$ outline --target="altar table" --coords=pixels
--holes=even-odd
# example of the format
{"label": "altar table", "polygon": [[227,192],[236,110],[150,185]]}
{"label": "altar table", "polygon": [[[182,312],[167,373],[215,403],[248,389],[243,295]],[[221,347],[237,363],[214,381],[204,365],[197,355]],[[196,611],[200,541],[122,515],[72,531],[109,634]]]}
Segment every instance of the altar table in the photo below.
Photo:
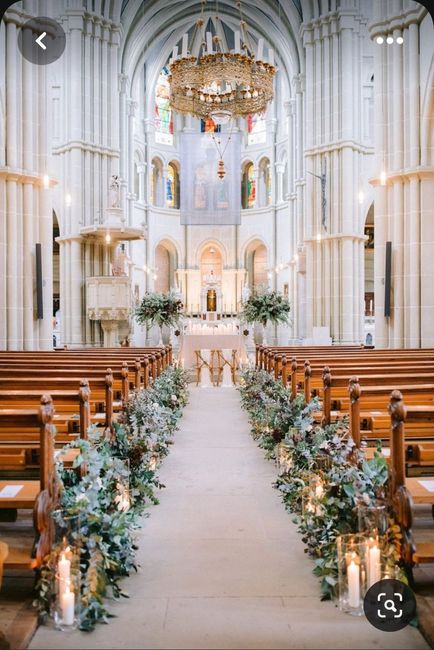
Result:
{"label": "altar table", "polygon": [[244,339],[244,335],[240,334],[223,333],[215,334],[191,334],[187,333],[182,336],[179,357],[183,364],[184,368],[189,368],[196,365],[195,350],[214,350],[235,349],[238,353],[238,357],[241,362],[247,362],[247,357]]}

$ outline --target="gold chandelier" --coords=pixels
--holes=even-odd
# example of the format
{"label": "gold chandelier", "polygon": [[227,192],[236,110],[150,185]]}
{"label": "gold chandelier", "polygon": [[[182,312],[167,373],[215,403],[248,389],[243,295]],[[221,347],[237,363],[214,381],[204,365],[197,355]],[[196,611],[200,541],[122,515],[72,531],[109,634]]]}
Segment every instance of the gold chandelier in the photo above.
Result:
{"label": "gold chandelier", "polygon": [[198,56],[192,56],[188,49],[188,34],[183,35],[181,56],[178,55],[178,47],[174,48],[171,60],[169,81],[171,92],[170,101],[172,109],[183,114],[190,114],[201,119],[212,118],[216,124],[225,124],[232,118],[264,113],[268,104],[273,98],[273,80],[276,70],[274,63],[274,51],[269,49],[268,63],[263,59],[264,39],[259,39],[256,57],[250,44],[245,22],[242,17],[240,1],[236,3],[240,13],[240,30],[235,32],[235,48],[225,52],[219,32],[219,19],[216,15],[216,35],[212,36],[211,32],[204,32],[205,24],[203,15],[206,0],[202,0],[201,17],[197,20],[193,40],[197,32],[201,33],[201,42]]}

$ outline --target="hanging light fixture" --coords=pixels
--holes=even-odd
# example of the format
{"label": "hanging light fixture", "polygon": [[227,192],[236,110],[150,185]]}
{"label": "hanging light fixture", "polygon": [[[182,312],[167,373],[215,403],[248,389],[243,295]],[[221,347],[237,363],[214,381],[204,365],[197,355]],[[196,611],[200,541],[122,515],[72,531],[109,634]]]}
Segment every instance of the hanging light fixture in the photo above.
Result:
{"label": "hanging light fixture", "polygon": [[188,34],[183,35],[181,55],[178,55],[178,47],[174,48],[170,65],[169,83],[171,92],[170,101],[173,110],[182,114],[189,114],[201,119],[211,118],[217,125],[226,124],[233,118],[264,113],[268,104],[273,98],[273,80],[276,70],[274,63],[274,51],[269,48],[268,61],[263,60],[264,43],[261,37],[258,42],[258,49],[255,55],[251,46],[240,2],[236,2],[240,17],[240,30],[235,32],[234,50],[225,50],[220,36],[205,32],[204,10],[207,0],[202,0],[200,17],[197,21],[192,41],[198,32],[202,37],[198,56],[193,56],[188,49]]}

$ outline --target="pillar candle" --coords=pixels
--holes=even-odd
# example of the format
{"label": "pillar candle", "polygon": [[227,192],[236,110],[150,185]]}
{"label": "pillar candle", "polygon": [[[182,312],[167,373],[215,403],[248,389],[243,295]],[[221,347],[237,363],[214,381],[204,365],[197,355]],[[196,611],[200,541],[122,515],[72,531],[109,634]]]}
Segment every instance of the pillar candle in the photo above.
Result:
{"label": "pillar candle", "polygon": [[380,548],[375,544],[368,549],[368,585],[369,587],[381,580]]}
{"label": "pillar candle", "polygon": [[177,59],[178,53],[178,46],[175,46],[173,49],[172,53],[172,57],[174,61]]}
{"label": "pillar candle", "polygon": [[61,596],[62,624],[67,625],[73,625],[74,621],[74,613],[75,597],[74,593],[69,590],[69,585],[67,585],[64,592]]}
{"label": "pillar candle", "polygon": [[351,560],[347,570],[348,586],[348,602],[351,607],[358,608],[360,605],[360,568],[358,564],[356,564],[354,560]]}
{"label": "pillar candle", "polygon": [[187,33],[183,35],[182,40],[182,55],[181,53],[182,58],[183,58],[187,57],[188,51],[188,35]]}
{"label": "pillar candle", "polygon": [[271,47],[269,50],[269,64],[274,66],[274,51]]}
{"label": "pillar candle", "polygon": [[62,553],[58,565],[58,570],[59,576],[61,580],[65,581],[70,579],[70,571],[71,561],[66,558],[65,553]]}
{"label": "pillar candle", "polygon": [[211,32],[206,32],[206,38],[207,50],[207,54],[212,54],[213,52],[212,40],[212,36]]}
{"label": "pillar candle", "polygon": [[258,43],[257,60],[260,61],[262,60],[263,56],[263,52],[264,40],[263,38],[259,38]]}
{"label": "pillar candle", "polygon": [[240,53],[241,51],[241,44],[240,31],[235,31],[235,53]]}

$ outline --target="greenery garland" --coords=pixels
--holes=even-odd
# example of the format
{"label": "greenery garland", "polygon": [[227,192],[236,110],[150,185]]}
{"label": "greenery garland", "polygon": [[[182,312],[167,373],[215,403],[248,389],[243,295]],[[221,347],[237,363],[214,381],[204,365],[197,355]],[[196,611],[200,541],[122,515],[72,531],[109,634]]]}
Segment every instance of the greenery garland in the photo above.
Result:
{"label": "greenery garland", "polygon": [[[242,404],[248,413],[252,428],[252,435],[267,452],[268,458],[275,458],[283,452],[285,467],[276,480],[275,487],[281,491],[285,507],[293,514],[308,552],[315,560],[314,574],[320,578],[322,599],[337,597],[338,577],[336,537],[344,533],[354,533],[358,531],[357,507],[362,503],[367,505],[384,502],[388,488],[388,471],[386,459],[377,452],[369,462],[365,459],[363,451],[357,450],[349,434],[347,420],[324,427],[314,424],[312,413],[319,408],[316,398],[307,407],[301,394],[292,402],[286,388],[266,371],[255,369],[243,372],[240,389]],[[389,513],[389,528],[386,534],[386,564],[391,576],[407,581],[404,572],[398,565],[401,532]],[[314,473],[320,478],[324,489],[319,501],[319,507],[310,512],[302,508],[303,496]]]}
{"label": "greenery garland", "polygon": [[[149,505],[159,503],[154,490],[162,487],[155,470],[168,451],[173,434],[188,398],[186,376],[183,370],[170,367],[158,377],[151,388],[134,393],[127,405],[125,413],[114,426],[114,439],[109,441],[95,428],[89,429],[89,441],[78,439],[64,449],[75,448],[81,450],[72,469],[65,469],[60,459],[57,465],[60,488],[60,507],[64,520],[79,515],[78,526],[74,533],[75,541],[81,552],[80,559],[81,587],[80,630],[91,631],[97,622],[107,622],[110,615],[105,603],[107,597],[118,598],[126,595],[119,584],[120,579],[135,570],[135,531],[140,525],[139,517],[144,514]],[[54,596],[55,573],[59,550],[56,546],[45,560],[37,587],[38,597],[35,603],[43,619],[49,614]],[[120,508],[120,487],[128,485],[129,509]],[[80,478],[76,470],[82,463],[86,464],[86,474]]]}

